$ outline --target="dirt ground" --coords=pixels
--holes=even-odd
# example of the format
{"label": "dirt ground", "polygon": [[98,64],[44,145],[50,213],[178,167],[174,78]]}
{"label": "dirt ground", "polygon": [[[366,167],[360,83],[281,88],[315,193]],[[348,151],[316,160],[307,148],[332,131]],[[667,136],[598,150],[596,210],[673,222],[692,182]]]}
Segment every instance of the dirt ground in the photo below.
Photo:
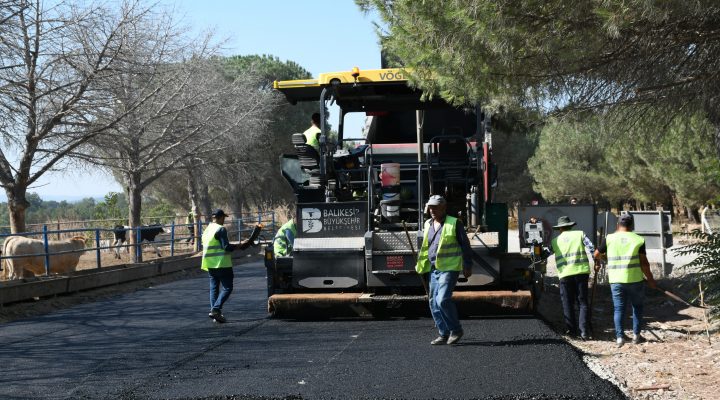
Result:
{"label": "dirt ground", "polygon": [[[100,251],[100,261],[101,267],[111,266],[132,263],[132,249],[124,248],[119,252],[120,259],[116,258],[114,251],[105,249]],[[97,256],[95,250],[89,250],[82,255],[78,264],[77,270],[84,270],[97,268]],[[176,255],[191,254],[195,252],[194,248],[189,243],[175,243],[173,254]],[[148,244],[143,244],[143,260],[147,261],[159,258],[158,257],[152,246]],[[166,257],[170,255],[170,245],[158,246],[162,257]]]}
{"label": "dirt ground", "polygon": [[[591,307],[592,311],[593,339],[586,341],[568,337],[568,341],[584,353],[586,362],[600,375],[614,382],[632,399],[662,399],[715,400],[720,399],[720,322],[705,324],[704,309],[687,306],[673,300],[658,291],[647,289],[644,313],[645,329],[641,335],[648,341],[637,346],[629,342],[618,349],[614,341],[613,308],[609,285],[598,284],[595,294],[595,302]],[[557,332],[565,332],[557,278],[552,276],[557,272],[549,259],[545,293],[538,304],[538,311]],[[658,280],[659,286],[676,293],[688,300],[693,300],[697,293],[697,275],[673,265],[672,273]],[[629,308],[625,324],[626,335],[631,336],[632,321]],[[661,269],[659,264],[651,261],[651,266],[654,271]],[[676,265],[681,265],[688,260],[673,259]]]}

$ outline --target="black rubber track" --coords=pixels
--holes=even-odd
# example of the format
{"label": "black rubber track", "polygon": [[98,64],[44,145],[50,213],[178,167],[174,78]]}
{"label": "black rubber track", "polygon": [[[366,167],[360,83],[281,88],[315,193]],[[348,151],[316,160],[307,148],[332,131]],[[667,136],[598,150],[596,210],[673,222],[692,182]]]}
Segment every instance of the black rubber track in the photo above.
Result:
{"label": "black rubber track", "polygon": [[0,325],[1,398],[93,399],[98,398],[139,399],[457,399],[529,400],[560,399],[624,399],[622,393],[610,383],[597,377],[585,366],[576,350],[536,318],[486,318],[463,320],[466,335],[458,346],[429,346],[436,333],[429,318],[373,320],[292,321],[267,319],[263,268],[259,262],[236,268],[235,291],[223,311],[230,322],[220,325],[207,318],[207,277],[191,278],[25,320]]}

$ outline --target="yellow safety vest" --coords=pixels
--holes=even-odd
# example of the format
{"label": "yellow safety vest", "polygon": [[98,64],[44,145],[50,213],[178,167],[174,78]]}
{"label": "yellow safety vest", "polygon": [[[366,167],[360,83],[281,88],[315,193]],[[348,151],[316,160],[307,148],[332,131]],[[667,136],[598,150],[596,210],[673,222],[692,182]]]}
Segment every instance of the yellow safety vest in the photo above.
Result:
{"label": "yellow safety vest", "polygon": [[215,235],[222,226],[216,223],[212,222],[208,226],[202,235],[203,254],[202,257],[201,269],[207,271],[210,269],[225,268],[232,267],[231,253],[224,250],[221,246],[220,241],[215,238]]}
{"label": "yellow safety vest", "polygon": [[306,144],[311,146],[320,152],[320,145],[318,139],[318,135],[321,131],[317,126],[312,126],[302,133],[306,139]]}
{"label": "yellow safety vest", "polygon": [[[456,236],[456,229],[457,217],[446,216],[445,221],[442,227],[441,235],[435,262],[435,268],[440,271],[461,271],[463,267],[462,250]],[[428,251],[429,247],[428,238],[430,227],[433,220],[431,219],[424,223],[424,239],[418,257],[416,268],[417,274],[422,274],[430,272],[431,268]]]}
{"label": "yellow safety vest", "polygon": [[275,256],[286,256],[292,252],[293,244],[294,239],[297,234],[296,229],[296,225],[294,219],[290,219],[290,220],[280,227],[274,238],[273,248]]}
{"label": "yellow safety vest", "polygon": [[558,277],[562,278],[575,275],[590,273],[590,266],[583,241],[584,234],[583,231],[562,231],[559,236],[552,240],[552,246],[555,256],[556,265],[558,270]]}
{"label": "yellow safety vest", "polygon": [[645,242],[643,238],[633,232],[617,232],[607,236],[607,266],[609,283],[633,283],[643,281],[643,274],[640,265],[639,249]]}

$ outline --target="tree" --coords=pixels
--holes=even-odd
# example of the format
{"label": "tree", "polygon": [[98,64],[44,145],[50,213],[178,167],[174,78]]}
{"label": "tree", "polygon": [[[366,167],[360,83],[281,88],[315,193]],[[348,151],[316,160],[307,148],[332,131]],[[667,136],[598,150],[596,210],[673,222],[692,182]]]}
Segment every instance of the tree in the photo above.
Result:
{"label": "tree", "polygon": [[109,87],[108,79],[114,76],[121,64],[132,63],[127,56],[128,44],[123,32],[132,31],[149,11],[135,3],[124,3],[117,10],[87,3],[79,4],[59,2],[48,6],[40,0],[5,0],[0,2],[0,111],[0,134],[3,140],[0,155],[0,183],[7,195],[12,233],[25,231],[25,211],[29,205],[26,192],[44,173],[67,168],[69,155],[89,140],[105,132],[125,117],[126,112],[118,113],[99,122],[97,114],[113,107],[112,99],[104,94]]}
{"label": "tree", "polygon": [[699,230],[695,230],[688,236],[699,241],[673,251],[679,255],[692,255],[696,257],[692,261],[683,267],[690,270],[695,269],[703,275],[706,291],[704,297],[705,302],[711,306],[710,313],[713,318],[720,318],[720,234],[716,233],[704,233]]}
{"label": "tree", "polygon": [[[226,181],[225,185],[215,185],[225,194],[221,198],[227,202],[233,212],[241,213],[248,203],[253,203],[258,207],[271,207],[291,200],[292,192],[279,172],[278,157],[283,153],[295,152],[290,139],[293,133],[302,132],[309,126],[311,113],[318,112],[318,105],[314,103],[289,104],[280,93],[273,92],[276,101],[262,125],[248,126],[243,130],[262,130],[263,135],[256,136],[254,142],[244,135],[228,138],[237,150],[225,154],[225,164],[233,167],[217,169],[210,173],[211,179],[221,182]],[[268,55],[232,56],[225,61],[225,70],[228,77],[232,79],[251,73],[259,79],[260,90],[271,91],[273,81],[311,78],[311,73],[293,61],[282,62],[276,57]]]}
{"label": "tree", "polygon": [[498,166],[498,186],[495,192],[494,201],[510,203],[529,201],[534,196],[533,181],[528,166],[528,161],[536,151],[540,129],[540,125],[536,125],[537,117],[521,109],[509,109],[496,113],[492,119],[492,130],[493,160]]}
{"label": "tree", "polygon": [[569,196],[590,200],[606,199],[612,203],[628,198],[631,194],[629,188],[623,186],[623,182],[610,167],[605,157],[605,149],[613,144],[608,139],[607,131],[599,118],[595,117],[577,121],[562,121],[551,118],[541,131],[537,150],[528,163],[529,170],[535,182],[534,189],[548,200],[566,202]]}
{"label": "tree", "polygon": [[673,115],[685,113],[689,109],[701,110],[713,126],[716,148],[720,152],[720,64],[720,4],[712,0],[701,0],[690,3],[678,0],[660,2],[640,0],[619,1],[575,0],[532,1],[528,0],[456,0],[443,2],[403,0],[355,0],[363,10],[377,9],[387,26],[383,32],[382,47],[405,66],[413,69],[409,74],[413,83],[432,94],[438,94],[457,103],[509,99],[538,107],[578,109],[633,105],[622,117],[626,121],[644,115],[640,111],[649,106]]}
{"label": "tree", "polygon": [[708,120],[699,113],[686,116],[677,116],[668,120],[661,111],[650,112],[646,123],[628,127],[617,126],[617,118],[604,114],[586,114],[583,118],[558,120],[550,119],[541,132],[539,146],[529,164],[530,171],[536,183],[535,187],[544,197],[554,201],[560,200],[569,195],[590,200],[605,201],[615,204],[620,201],[635,200],[640,202],[670,204],[674,198],[685,206],[696,209],[720,196],[720,161],[715,154],[712,142],[713,129]]}
{"label": "tree", "polygon": [[[167,42],[162,47],[166,49],[176,49],[177,53],[165,52],[172,57],[186,56],[187,61],[175,60],[158,60],[151,64],[157,66],[157,73],[149,76],[123,76],[114,97],[120,113],[136,102],[138,98],[149,98],[104,135],[92,139],[92,152],[84,159],[110,169],[119,177],[127,192],[130,226],[139,227],[142,207],[142,192],[153,182],[191,157],[196,158],[206,157],[216,159],[227,150],[226,137],[234,132],[243,121],[262,117],[268,95],[254,89],[256,80],[251,77],[227,82],[222,75],[216,62],[208,59],[207,48],[202,48],[191,54],[184,54],[187,44]],[[140,34],[136,40],[145,41]]]}

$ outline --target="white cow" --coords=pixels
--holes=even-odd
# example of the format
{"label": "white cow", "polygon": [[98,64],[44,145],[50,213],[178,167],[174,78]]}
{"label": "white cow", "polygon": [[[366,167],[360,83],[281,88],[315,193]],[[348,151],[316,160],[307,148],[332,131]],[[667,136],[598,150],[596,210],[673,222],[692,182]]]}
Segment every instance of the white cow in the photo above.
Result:
{"label": "white cow", "polygon": [[[26,257],[8,258],[4,260],[3,270],[0,276],[4,279],[16,279],[45,274],[45,262],[43,241],[19,236],[11,236],[5,239],[2,253],[4,257],[21,256],[26,255]],[[70,239],[58,240],[52,240],[48,242],[50,272],[56,274],[66,274],[76,270],[79,260],[85,248],[86,239],[78,236]]]}

